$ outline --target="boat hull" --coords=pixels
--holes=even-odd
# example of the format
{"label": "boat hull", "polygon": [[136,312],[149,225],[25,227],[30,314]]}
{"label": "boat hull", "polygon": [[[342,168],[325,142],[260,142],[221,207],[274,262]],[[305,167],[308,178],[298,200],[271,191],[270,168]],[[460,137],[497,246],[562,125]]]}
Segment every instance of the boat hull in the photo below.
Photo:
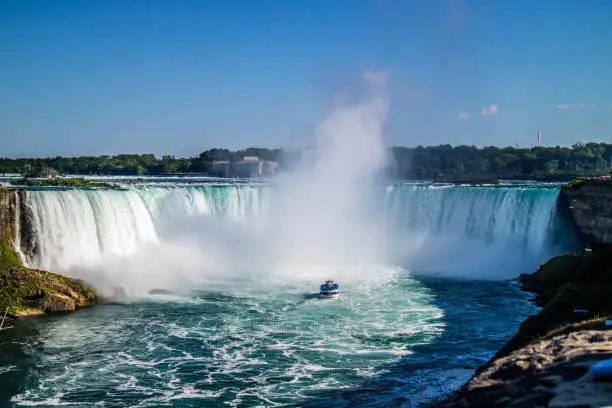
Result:
{"label": "boat hull", "polygon": [[333,299],[337,299],[340,295],[341,294],[337,291],[321,291],[319,295],[322,298]]}

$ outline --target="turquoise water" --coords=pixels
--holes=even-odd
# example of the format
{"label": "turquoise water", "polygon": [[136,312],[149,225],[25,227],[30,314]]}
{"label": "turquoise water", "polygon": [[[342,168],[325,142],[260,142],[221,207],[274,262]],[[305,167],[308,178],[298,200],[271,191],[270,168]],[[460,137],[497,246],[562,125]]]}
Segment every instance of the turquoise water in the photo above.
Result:
{"label": "turquoise water", "polygon": [[283,285],[270,290],[242,289],[195,293],[188,297],[143,298],[125,303],[107,304],[68,315],[22,320],[12,329],[0,332],[0,368],[1,396],[8,406],[200,407],[311,406],[406,406],[442,393],[466,380],[475,368],[490,357],[533,309],[513,286],[505,282],[474,281],[413,277],[406,270],[386,271],[379,282],[343,286],[343,297],[335,302],[308,297],[313,289],[306,285]]}
{"label": "turquoise water", "polygon": [[[0,333],[0,406],[207,407],[306,406],[319,407],[414,406],[461,384],[503,345],[533,308],[511,282],[520,273],[529,273],[550,256],[570,248],[575,238],[557,212],[558,188],[521,185],[496,187],[443,186],[416,184],[377,187],[365,217],[357,211],[344,218],[345,203],[326,202],[324,196],[308,199],[308,185],[289,201],[278,202],[274,186],[165,181],[132,182],[122,191],[75,189],[37,189],[29,191],[23,209],[29,225],[15,225],[15,242],[27,264],[85,279],[111,294],[120,285],[130,297],[64,316],[49,316],[18,321],[15,327]],[[330,277],[340,283],[342,297],[333,301],[319,299],[314,295],[323,281]],[[169,289],[173,295],[148,295],[150,289]]]}

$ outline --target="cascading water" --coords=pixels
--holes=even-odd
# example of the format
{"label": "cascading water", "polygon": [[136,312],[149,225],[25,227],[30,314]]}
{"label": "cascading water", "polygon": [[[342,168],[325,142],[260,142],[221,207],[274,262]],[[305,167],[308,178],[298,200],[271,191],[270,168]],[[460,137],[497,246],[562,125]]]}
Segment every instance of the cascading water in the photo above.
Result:
{"label": "cascading water", "polygon": [[403,246],[402,254],[407,263],[417,269],[468,278],[505,279],[516,277],[519,273],[528,273],[550,257],[573,248],[577,241],[573,231],[557,211],[559,188],[500,186],[496,187],[404,185],[387,188],[386,212],[397,235],[405,237],[395,239]]}
{"label": "cascading water", "polygon": [[400,229],[409,230],[414,232],[421,231],[433,234],[456,234],[465,239],[479,240],[484,242],[507,241],[520,242],[526,251],[537,253],[548,250],[552,242],[558,195],[558,188],[487,187],[428,187],[408,185],[388,188],[387,213],[394,218],[395,223]]}
{"label": "cascading water", "polygon": [[13,244],[17,253],[20,257],[22,261],[26,261],[26,257],[22,251],[22,246],[21,237],[22,233],[21,229],[22,219],[21,211],[22,205],[21,200],[21,196],[18,192],[14,194],[11,194],[11,198],[13,201],[11,207],[13,212],[12,217],[13,221],[12,225],[13,235],[12,233]]}
{"label": "cascading water", "polygon": [[[275,195],[274,187],[243,186],[218,186],[133,188],[121,191],[81,190],[30,191],[27,195],[27,204],[32,211],[32,220],[37,250],[26,258],[30,265],[64,272],[76,267],[88,266],[102,261],[109,256],[129,256],[145,244],[165,242],[170,231],[175,231],[178,223],[193,223],[205,229],[200,234],[214,236],[221,233],[213,224],[197,224],[198,220],[211,220],[223,224],[241,224],[252,226],[267,216]],[[420,237],[427,241],[455,239],[454,246],[465,246],[466,242],[483,246],[504,246],[514,258],[533,257],[534,261],[540,261],[567,247],[571,240],[571,233],[563,230],[563,223],[557,214],[558,188],[434,186],[420,185],[388,186],[385,195],[381,196],[383,216],[389,226],[390,241],[406,244],[400,251],[418,259],[427,249],[417,243]],[[411,237],[408,241],[399,239],[400,235]],[[259,241],[265,241],[267,237],[259,237]],[[410,256],[405,261],[410,265]]]}
{"label": "cascading water", "polygon": [[29,191],[27,195],[27,204],[33,212],[31,221],[34,232],[35,252],[26,257],[26,262],[32,266],[65,272],[71,268],[87,266],[102,261],[107,256],[126,256],[135,252],[143,244],[159,242],[164,229],[185,217],[204,215],[227,221],[240,221],[260,213],[266,204],[260,188],[244,186],[208,186],[185,188],[142,188],[122,191],[84,190]]}

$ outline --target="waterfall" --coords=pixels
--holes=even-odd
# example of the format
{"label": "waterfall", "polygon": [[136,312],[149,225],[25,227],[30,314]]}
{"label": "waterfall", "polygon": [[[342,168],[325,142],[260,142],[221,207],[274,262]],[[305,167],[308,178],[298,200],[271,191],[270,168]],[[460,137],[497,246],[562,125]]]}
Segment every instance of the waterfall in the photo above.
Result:
{"label": "waterfall", "polygon": [[[123,190],[95,190],[85,189],[29,191],[26,197],[32,233],[32,251],[24,251],[27,264],[60,272],[71,268],[99,262],[108,256],[128,256],[144,245],[164,242],[164,232],[179,222],[192,222],[196,217],[228,224],[234,223],[243,224],[262,218],[267,214],[274,196],[274,187],[248,185],[210,186],[134,187]],[[557,212],[558,188],[512,187],[484,187],[404,185],[386,187],[386,193],[379,194],[383,218],[389,227],[390,234],[435,237],[456,237],[453,245],[478,244],[483,251],[489,245],[512,247],[531,256],[540,261],[560,250],[571,241],[572,233],[565,230]],[[213,230],[201,234],[215,234]],[[16,246],[21,245],[16,237]]]}
{"label": "waterfall", "polygon": [[399,229],[441,235],[455,235],[470,240],[475,240],[487,243],[518,243],[528,252],[535,254],[547,251],[558,243],[563,244],[563,238],[558,235],[569,233],[557,213],[559,188],[507,187],[472,187],[406,185],[387,188],[386,211],[388,216]]}
{"label": "waterfall", "polygon": [[159,242],[161,229],[183,217],[202,215],[223,219],[229,222],[243,220],[259,213],[265,205],[260,199],[260,188],[247,186],[208,186],[204,187],[169,188],[138,188],[126,190],[95,190],[83,189],[40,191],[28,191],[27,204],[31,210],[30,222],[34,233],[33,245],[36,249],[26,257],[26,263],[32,266],[62,271],[74,266],[85,265],[99,261],[109,255],[127,256],[137,250],[140,245]]}
{"label": "waterfall", "polygon": [[10,196],[14,200],[12,204],[13,214],[13,220],[12,224],[13,232],[13,244],[15,248],[22,258],[23,262],[23,255],[21,250],[22,246],[21,241],[21,198],[19,192],[15,192]]}

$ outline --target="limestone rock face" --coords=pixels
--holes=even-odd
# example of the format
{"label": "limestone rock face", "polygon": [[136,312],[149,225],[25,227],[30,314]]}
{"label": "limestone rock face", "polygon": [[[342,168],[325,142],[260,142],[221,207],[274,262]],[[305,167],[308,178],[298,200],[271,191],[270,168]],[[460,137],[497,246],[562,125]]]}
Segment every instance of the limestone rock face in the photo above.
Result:
{"label": "limestone rock face", "polygon": [[602,182],[598,183],[583,183],[573,188],[563,188],[561,194],[566,201],[573,218],[583,240],[588,243],[599,245],[612,244],[612,182]]}
{"label": "limestone rock face", "polygon": [[62,294],[56,293],[46,293],[41,301],[41,306],[45,312],[71,312],[76,310],[74,300],[70,297]]}

